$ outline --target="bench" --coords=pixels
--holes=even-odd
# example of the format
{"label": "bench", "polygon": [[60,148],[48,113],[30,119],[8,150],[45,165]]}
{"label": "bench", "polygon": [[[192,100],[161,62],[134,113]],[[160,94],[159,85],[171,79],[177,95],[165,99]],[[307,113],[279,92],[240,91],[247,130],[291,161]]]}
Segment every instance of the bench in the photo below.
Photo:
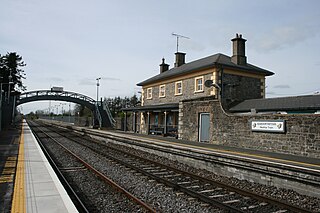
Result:
{"label": "bench", "polygon": [[156,134],[159,135],[157,134],[163,135],[164,133],[164,128],[160,127],[155,127],[152,129],[150,129],[150,134]]}

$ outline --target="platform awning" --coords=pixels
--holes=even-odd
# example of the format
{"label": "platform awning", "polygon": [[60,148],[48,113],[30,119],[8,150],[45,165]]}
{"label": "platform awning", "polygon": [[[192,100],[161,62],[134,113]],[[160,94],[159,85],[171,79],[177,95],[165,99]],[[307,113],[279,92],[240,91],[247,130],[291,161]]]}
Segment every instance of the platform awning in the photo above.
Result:
{"label": "platform awning", "polygon": [[121,110],[125,112],[149,112],[154,111],[152,112],[163,111],[178,111],[179,109],[179,103],[171,103],[169,104],[165,104],[153,105],[139,106],[127,108],[122,108]]}

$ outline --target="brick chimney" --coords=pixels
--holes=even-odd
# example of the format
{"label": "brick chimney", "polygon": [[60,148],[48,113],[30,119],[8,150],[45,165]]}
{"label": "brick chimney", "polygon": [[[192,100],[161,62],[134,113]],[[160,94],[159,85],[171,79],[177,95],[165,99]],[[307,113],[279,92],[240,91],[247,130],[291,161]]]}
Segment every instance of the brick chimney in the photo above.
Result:
{"label": "brick chimney", "polygon": [[178,52],[175,53],[176,57],[175,60],[174,67],[178,67],[184,64],[185,64],[185,57],[186,53]]}
{"label": "brick chimney", "polygon": [[245,53],[245,45],[246,39],[243,39],[241,34],[236,34],[236,37],[231,40],[233,43],[233,54],[231,58],[231,61],[236,64],[239,65],[246,65],[247,63],[247,59]]}
{"label": "brick chimney", "polygon": [[162,63],[158,66],[160,66],[160,73],[162,73],[168,70],[169,69],[169,65],[165,63],[165,59],[163,58],[162,58]]}

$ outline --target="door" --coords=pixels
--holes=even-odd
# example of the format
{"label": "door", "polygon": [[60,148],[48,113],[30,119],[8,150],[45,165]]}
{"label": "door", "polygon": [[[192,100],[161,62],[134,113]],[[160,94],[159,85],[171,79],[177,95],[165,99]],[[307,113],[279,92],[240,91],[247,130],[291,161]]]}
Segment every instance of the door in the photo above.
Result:
{"label": "door", "polygon": [[202,142],[209,142],[210,120],[210,114],[208,113],[200,113],[199,122],[199,141]]}

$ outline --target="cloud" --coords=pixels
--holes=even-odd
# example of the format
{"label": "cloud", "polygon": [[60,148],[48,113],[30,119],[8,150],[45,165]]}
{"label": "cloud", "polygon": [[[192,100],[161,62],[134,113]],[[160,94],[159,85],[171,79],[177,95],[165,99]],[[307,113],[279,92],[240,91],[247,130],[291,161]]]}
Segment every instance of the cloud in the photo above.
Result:
{"label": "cloud", "polygon": [[[97,81],[96,78],[84,78],[80,80],[79,85],[96,85]],[[101,77],[101,80],[99,81],[121,81],[121,79],[109,77]]]}
{"label": "cloud", "polygon": [[318,31],[318,26],[309,25],[305,24],[304,25],[300,24],[294,24],[296,25],[279,26],[270,31],[266,33],[261,37],[260,36],[259,41],[257,45],[257,50],[261,51],[268,52],[276,50],[280,50],[289,47],[294,46],[305,41],[306,40],[314,37],[318,34],[320,33],[319,29]]}
{"label": "cloud", "polygon": [[79,85],[95,85],[96,83],[95,79],[83,78],[85,79],[81,79],[79,83]]}
{"label": "cloud", "polygon": [[112,81],[120,81],[121,79],[109,77],[101,77],[101,80]]}
{"label": "cloud", "polygon": [[50,77],[46,79],[49,81],[58,82],[62,82],[65,80],[63,78],[55,77]]}
{"label": "cloud", "polygon": [[281,85],[276,85],[272,88],[285,89],[291,88],[290,85],[283,84]]}
{"label": "cloud", "polygon": [[[196,41],[191,40],[187,40],[186,42],[185,40],[184,48],[194,51],[200,52],[204,50],[205,50],[205,46],[200,43]],[[179,44],[180,46],[180,43]]]}

